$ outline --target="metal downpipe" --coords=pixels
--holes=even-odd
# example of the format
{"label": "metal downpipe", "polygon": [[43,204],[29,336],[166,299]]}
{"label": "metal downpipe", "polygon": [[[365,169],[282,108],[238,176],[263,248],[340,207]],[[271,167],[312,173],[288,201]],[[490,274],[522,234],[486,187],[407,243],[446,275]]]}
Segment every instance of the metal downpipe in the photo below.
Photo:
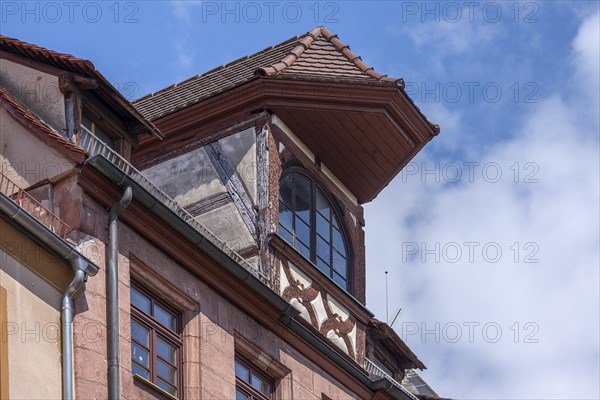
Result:
{"label": "metal downpipe", "polygon": [[112,207],[109,214],[108,223],[109,234],[108,239],[108,252],[106,260],[107,304],[107,321],[108,335],[107,339],[108,367],[108,398],[111,400],[118,400],[120,391],[119,370],[119,321],[118,280],[119,276],[118,271],[118,217],[129,205],[132,199],[132,190],[131,186],[127,186],[120,201]]}
{"label": "metal downpipe", "polygon": [[62,379],[63,399],[70,400],[74,399],[73,369],[73,296],[80,290],[87,278],[85,268],[87,263],[80,258],[76,258],[72,263],[72,268],[76,271],[72,281],[65,291],[62,298],[61,317],[62,353],[63,358],[62,363]]}

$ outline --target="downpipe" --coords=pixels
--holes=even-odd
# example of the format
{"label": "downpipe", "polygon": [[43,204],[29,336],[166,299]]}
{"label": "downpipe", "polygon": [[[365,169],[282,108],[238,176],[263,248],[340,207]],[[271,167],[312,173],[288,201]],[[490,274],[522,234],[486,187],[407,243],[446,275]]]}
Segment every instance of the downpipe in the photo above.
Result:
{"label": "downpipe", "polygon": [[73,298],[87,280],[87,275],[85,271],[87,263],[79,257],[72,261],[72,267],[75,272],[74,277],[70,284],[65,291],[62,298],[61,317],[62,353],[63,358],[62,367],[62,379],[63,399],[68,400],[73,400],[74,396],[73,380]]}
{"label": "downpipe", "polygon": [[107,303],[107,319],[108,335],[107,339],[108,371],[108,398],[111,400],[118,400],[120,391],[119,368],[119,322],[118,279],[119,275],[118,270],[118,217],[129,205],[132,199],[132,190],[131,186],[127,186],[120,201],[111,208],[108,220],[108,254],[106,259]]}

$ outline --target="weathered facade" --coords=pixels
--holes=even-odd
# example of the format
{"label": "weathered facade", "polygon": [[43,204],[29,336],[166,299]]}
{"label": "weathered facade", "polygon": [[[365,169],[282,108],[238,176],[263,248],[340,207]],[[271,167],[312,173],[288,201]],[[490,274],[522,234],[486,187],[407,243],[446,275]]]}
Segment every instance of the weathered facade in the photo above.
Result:
{"label": "weathered facade", "polygon": [[[403,90],[403,81],[378,74],[327,29],[319,26],[310,32],[142,98],[130,105],[89,62],[2,36],[0,46],[2,100],[2,173],[64,222],[66,242],[101,271],[77,293],[72,340],[75,398],[298,399],[416,398],[402,383],[407,370],[426,368],[389,326],[375,319],[365,304],[365,259],[363,203],[371,201],[439,130],[422,115]],[[13,379],[20,367],[8,361],[9,398],[28,397]],[[51,98],[36,97],[33,91],[20,91],[32,82],[41,82],[40,94],[53,85],[58,89]],[[8,293],[8,322],[21,317],[9,307],[19,295]],[[19,207],[12,193],[3,191],[2,202]],[[47,399],[66,395],[59,387],[44,392]],[[28,266],[2,263],[3,272]],[[56,310],[57,291],[47,306]],[[3,229],[12,216],[2,213]],[[34,163],[40,164],[37,175],[30,173]]]}

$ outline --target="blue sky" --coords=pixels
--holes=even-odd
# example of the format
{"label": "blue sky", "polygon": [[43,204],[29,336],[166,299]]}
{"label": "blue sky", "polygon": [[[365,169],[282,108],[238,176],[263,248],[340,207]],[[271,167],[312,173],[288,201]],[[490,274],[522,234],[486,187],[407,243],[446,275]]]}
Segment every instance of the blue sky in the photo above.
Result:
{"label": "blue sky", "polygon": [[442,133],[366,208],[368,306],[385,319],[385,300],[381,290],[385,269],[390,271],[390,309],[403,308],[394,326],[429,368],[423,375],[443,396],[468,399],[590,399],[599,397],[599,222],[598,153],[599,34],[598,1],[449,2],[227,2],[76,2],[70,11],[65,2],[2,2],[1,33],[89,60],[131,100],[324,24],[376,69],[393,77],[403,77],[416,104],[433,120],[442,126]]}

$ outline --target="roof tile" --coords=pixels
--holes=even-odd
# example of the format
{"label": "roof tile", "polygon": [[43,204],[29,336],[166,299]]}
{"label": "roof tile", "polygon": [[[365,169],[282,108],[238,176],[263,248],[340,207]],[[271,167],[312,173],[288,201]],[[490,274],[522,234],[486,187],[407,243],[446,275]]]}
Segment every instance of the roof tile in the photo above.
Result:
{"label": "roof tile", "polygon": [[336,81],[338,79],[366,82],[382,82],[400,85],[402,80],[389,78],[385,75],[377,73],[357,56],[337,36],[324,27],[316,27],[302,36],[298,36],[249,56],[244,57],[230,63],[143,97],[133,103],[143,116],[150,120],[154,120],[220,93],[230,88],[244,83],[258,75],[276,76],[284,78]]}
{"label": "roof tile", "polygon": [[20,123],[32,131],[39,138],[44,142],[65,155],[77,162],[82,162],[87,154],[82,148],[68,141],[64,138],[56,131],[37,116],[6,89],[0,85],[0,105],[4,108]]}

